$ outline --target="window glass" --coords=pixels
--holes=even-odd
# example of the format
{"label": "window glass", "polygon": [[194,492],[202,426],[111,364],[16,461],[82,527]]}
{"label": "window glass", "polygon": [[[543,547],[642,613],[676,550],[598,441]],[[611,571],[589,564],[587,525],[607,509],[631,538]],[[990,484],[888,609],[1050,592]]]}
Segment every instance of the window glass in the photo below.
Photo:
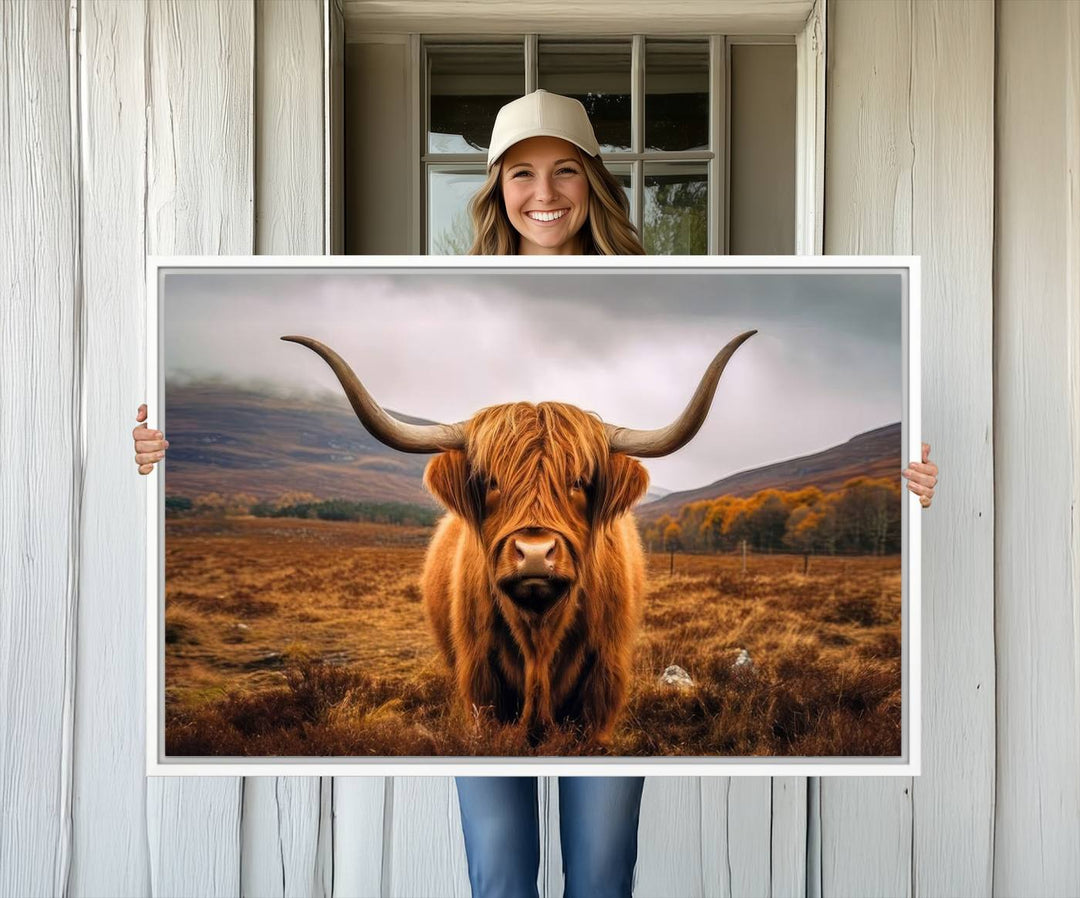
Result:
{"label": "window glass", "polygon": [[592,123],[602,153],[631,150],[631,44],[628,39],[615,42],[578,42],[542,40],[538,44],[538,88],[572,97],[582,102]]}
{"label": "window glass", "polygon": [[486,179],[486,172],[482,166],[431,166],[428,171],[428,254],[439,255],[466,255],[473,240],[472,224],[467,209],[468,202]]}
{"label": "window glass", "polygon": [[645,57],[645,91],[644,144],[646,151],[670,151],[707,150],[709,146],[709,46],[707,41],[647,41]]}
{"label": "window glass", "polygon": [[501,106],[525,93],[524,47],[521,42],[510,44],[481,44],[446,46],[429,46],[427,53],[428,68],[429,126],[426,144],[428,153],[459,153],[486,152],[496,114]]}
{"label": "window glass", "polygon": [[629,164],[610,163],[605,160],[605,167],[612,173],[622,186],[628,200],[630,209],[633,210],[634,206],[634,195],[632,181],[632,170]]}
{"label": "window glass", "polygon": [[646,163],[644,171],[644,246],[647,253],[660,255],[681,254],[706,254],[708,235],[707,171],[706,163],[658,163]]}

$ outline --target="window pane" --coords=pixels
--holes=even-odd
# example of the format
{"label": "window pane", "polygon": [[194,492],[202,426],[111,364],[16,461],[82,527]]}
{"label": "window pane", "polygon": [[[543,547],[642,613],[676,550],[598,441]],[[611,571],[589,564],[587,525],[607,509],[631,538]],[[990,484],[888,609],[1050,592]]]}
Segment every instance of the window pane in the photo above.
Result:
{"label": "window pane", "polygon": [[444,166],[437,169],[431,166],[428,173],[428,242],[427,253],[435,255],[466,255],[474,237],[466,203],[485,181],[486,173],[483,166],[463,166],[450,169]]}
{"label": "window pane", "polygon": [[647,253],[660,255],[683,254],[707,254],[708,227],[707,180],[706,165],[702,163],[647,163],[644,170],[644,245]]}
{"label": "window pane", "polygon": [[622,186],[630,205],[631,215],[634,208],[634,199],[632,183],[632,167],[628,164],[610,164],[605,161],[605,167],[612,173]]}
{"label": "window pane", "polygon": [[573,97],[583,103],[593,125],[602,153],[630,150],[631,144],[631,42],[626,40],[615,42],[591,42],[587,44],[562,41],[540,41],[538,49],[538,85],[541,89]]}
{"label": "window pane", "polygon": [[645,68],[645,147],[647,151],[709,150],[709,60],[708,43],[703,41],[686,42],[646,41]]}
{"label": "window pane", "polygon": [[502,105],[524,94],[524,49],[522,43],[428,47],[429,125],[427,143],[428,153],[453,153],[486,152],[496,114]]}

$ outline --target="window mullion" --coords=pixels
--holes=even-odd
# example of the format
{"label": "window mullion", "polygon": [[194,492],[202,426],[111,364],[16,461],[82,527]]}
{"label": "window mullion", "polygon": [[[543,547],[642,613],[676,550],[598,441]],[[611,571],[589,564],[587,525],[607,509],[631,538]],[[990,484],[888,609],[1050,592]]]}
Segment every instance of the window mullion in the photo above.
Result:
{"label": "window mullion", "polygon": [[525,94],[533,93],[538,87],[538,34],[526,34],[524,40],[525,78]]}
{"label": "window mullion", "polygon": [[[634,34],[632,40],[631,69],[631,151],[639,155],[644,149],[645,79],[645,36],[640,34]],[[643,208],[644,204],[644,163],[638,158],[632,163],[632,193],[635,205],[631,211],[633,223],[637,226],[644,242]]]}
{"label": "window mullion", "polygon": [[726,254],[727,160],[726,132],[727,105],[727,68],[724,36],[713,35],[709,43],[709,144],[713,154],[708,166],[708,253],[715,255]]}

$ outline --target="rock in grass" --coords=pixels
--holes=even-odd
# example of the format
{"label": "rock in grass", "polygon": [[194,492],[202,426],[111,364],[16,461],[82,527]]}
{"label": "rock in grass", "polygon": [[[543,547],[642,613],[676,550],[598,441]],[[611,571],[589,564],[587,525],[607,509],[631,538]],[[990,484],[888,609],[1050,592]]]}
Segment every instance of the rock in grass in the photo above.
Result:
{"label": "rock in grass", "polygon": [[677,665],[669,665],[660,676],[660,682],[665,685],[671,686],[681,689],[693,689],[695,684],[692,679],[686,671]]}
{"label": "rock in grass", "polygon": [[755,669],[751,658],[747,650],[741,649],[736,659],[732,665],[733,672],[737,675],[743,676],[752,674]]}

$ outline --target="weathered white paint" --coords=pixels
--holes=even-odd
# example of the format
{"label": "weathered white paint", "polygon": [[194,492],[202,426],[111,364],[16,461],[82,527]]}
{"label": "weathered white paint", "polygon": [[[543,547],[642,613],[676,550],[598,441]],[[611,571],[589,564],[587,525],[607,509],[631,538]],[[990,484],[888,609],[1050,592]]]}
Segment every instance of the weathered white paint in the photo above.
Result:
{"label": "weathered white paint", "polygon": [[[227,4],[155,3],[147,5],[150,91],[147,148],[146,249],[149,254],[250,254],[255,244],[253,221],[254,180],[253,167],[254,4],[246,0]],[[235,895],[241,890],[241,834],[243,782],[240,778],[208,778],[152,777],[147,779],[147,816],[153,895]],[[160,410],[150,408],[148,422],[168,432],[168,422],[158,417]],[[138,372],[132,367],[129,376],[135,381]]]}
{"label": "weathered white paint", "polygon": [[1077,588],[1080,564],[1080,442],[1077,438],[1080,386],[1080,342],[1076,342],[1080,312],[1078,223],[1080,216],[1078,129],[1080,125],[1080,16],[1072,3],[999,3],[997,104],[998,178],[995,332],[996,413],[994,441],[996,464],[996,625],[998,653],[997,802],[993,835],[995,892],[999,894],[1077,894],[1080,883],[1080,594]]}
{"label": "weathered white paint", "polygon": [[842,895],[991,894],[991,826],[994,798],[994,709],[989,697],[994,686],[993,509],[991,286],[993,233],[993,173],[994,7],[984,3],[867,4],[837,0],[829,4],[825,249],[829,253],[914,253],[922,256],[923,435],[943,473],[940,492],[923,522],[924,695],[922,776],[918,779],[826,778],[820,782],[821,893]]}
{"label": "weathered white paint", "polygon": [[391,898],[412,898],[423,895],[437,895],[449,898],[469,898],[470,891],[459,804],[453,777],[397,777],[392,779],[392,812],[387,840],[384,844],[384,865],[383,894]]}
{"label": "weathered white paint", "polygon": [[[265,0],[255,6],[254,101],[254,229],[256,254],[322,254],[326,237],[324,178],[311,177],[313,172],[326,172],[323,44],[324,6],[322,0]],[[247,777],[244,781],[241,872],[241,893],[254,896],[330,895],[332,873],[331,834],[322,829],[322,795],[329,797],[331,783],[322,783],[319,777]]]}
{"label": "weathered white paint", "polygon": [[703,825],[702,791],[698,777],[646,778],[640,810],[638,837],[638,862],[635,893],[643,898],[664,898],[669,895],[700,896],[704,894],[701,850]]}
{"label": "weathered white paint", "polygon": [[392,811],[392,796],[393,778],[375,777],[336,777],[332,780],[334,788],[333,809],[334,844],[333,861],[334,895],[361,898],[380,898],[387,893],[383,888],[384,857],[388,856],[390,848],[383,840],[387,822]]}
{"label": "weathered white paint", "polygon": [[580,34],[599,33],[692,34],[709,31],[730,34],[797,34],[813,8],[813,0],[723,0],[676,0],[660,5],[648,0],[603,0],[577,5],[555,0],[533,0],[527,5],[511,0],[343,0],[348,41],[363,33],[523,33],[528,32]]}
{"label": "weathered white paint", "polygon": [[145,38],[147,7],[115,0],[98,0],[78,7],[80,108],[81,265],[85,336],[82,385],[86,427],[85,468],[79,572],[79,629],[75,684],[75,726],[72,823],[73,845],[68,891],[73,895],[139,896],[151,893],[151,878],[147,839],[144,718],[145,700],[145,479],[136,472],[130,433],[138,405],[145,400],[144,266],[147,105]]}
{"label": "weathered white paint", "polygon": [[922,433],[943,473],[941,492],[922,519],[922,618],[923,649],[922,775],[912,781],[913,827],[911,873],[915,895],[1004,894],[991,879],[995,794],[995,627],[993,554],[995,518],[994,478],[997,471],[992,435],[994,415],[993,302],[994,180],[994,63],[995,13],[991,3],[912,4],[911,139],[914,145],[911,251],[922,256]]}
{"label": "weathered white paint", "polygon": [[[810,893],[809,881],[811,872],[807,862],[812,849],[818,857],[817,848],[808,844],[810,798],[808,790],[809,777],[772,777],[771,782],[771,830],[770,834],[771,894],[777,898],[802,898]],[[703,780],[703,790],[708,781]]]}
{"label": "weathered white paint", "polygon": [[[259,60],[279,52],[321,60],[306,43],[311,11],[224,4],[59,0],[5,5],[2,21],[4,116],[0,117],[0,895],[468,894],[454,785],[447,778],[144,779],[142,750],[142,523],[140,496],[148,484],[131,470],[129,435],[133,411],[143,398],[143,252],[246,253],[279,245],[292,252],[322,252],[318,234],[327,216],[318,176],[314,197],[306,184],[276,186],[260,179],[252,121],[280,102],[281,119],[310,121],[311,109],[287,111],[313,83],[306,68],[297,85],[275,84]],[[925,705],[923,776],[915,780],[774,778],[646,781],[639,894],[653,894],[668,869],[688,894],[1071,894],[1080,880],[1080,5],[987,3],[830,3],[826,248],[830,252],[914,252],[923,255],[924,414],[934,457],[944,471],[934,508],[924,517]],[[548,800],[544,880],[550,896],[560,889],[553,779],[545,784]],[[295,135],[296,166],[325,149],[311,134]],[[285,46],[254,52],[258,28],[277,28]],[[992,355],[992,296],[996,297],[997,355]],[[663,855],[659,826],[677,827]],[[996,472],[998,519],[995,553],[993,480]]]}
{"label": "weathered white paint", "polygon": [[[909,7],[898,3],[871,9],[859,3],[837,2],[829,3],[829,64],[826,148],[825,253],[911,254],[911,168],[914,149],[910,137],[910,79],[912,37]],[[821,895],[849,896],[911,895],[911,778],[820,779],[819,802]],[[927,358],[923,371],[928,373],[934,362]],[[932,591],[924,588],[924,603]]]}
{"label": "weathered white paint", "polygon": [[0,167],[5,197],[0,206],[0,275],[3,283],[0,310],[0,508],[0,714],[4,735],[0,752],[0,892],[13,895],[63,890],[71,851],[69,824],[74,675],[77,633],[81,479],[83,467],[80,367],[81,359],[82,295],[78,278],[77,171],[73,171],[78,140],[71,105],[67,3],[7,5],[0,19],[4,108],[0,121]]}
{"label": "weathered white paint", "polygon": [[325,133],[323,37],[324,0],[263,0],[255,6],[255,90],[254,133],[255,171],[255,251],[259,254],[320,254],[324,252],[324,178],[313,177],[313,172],[328,172],[324,151]]}

